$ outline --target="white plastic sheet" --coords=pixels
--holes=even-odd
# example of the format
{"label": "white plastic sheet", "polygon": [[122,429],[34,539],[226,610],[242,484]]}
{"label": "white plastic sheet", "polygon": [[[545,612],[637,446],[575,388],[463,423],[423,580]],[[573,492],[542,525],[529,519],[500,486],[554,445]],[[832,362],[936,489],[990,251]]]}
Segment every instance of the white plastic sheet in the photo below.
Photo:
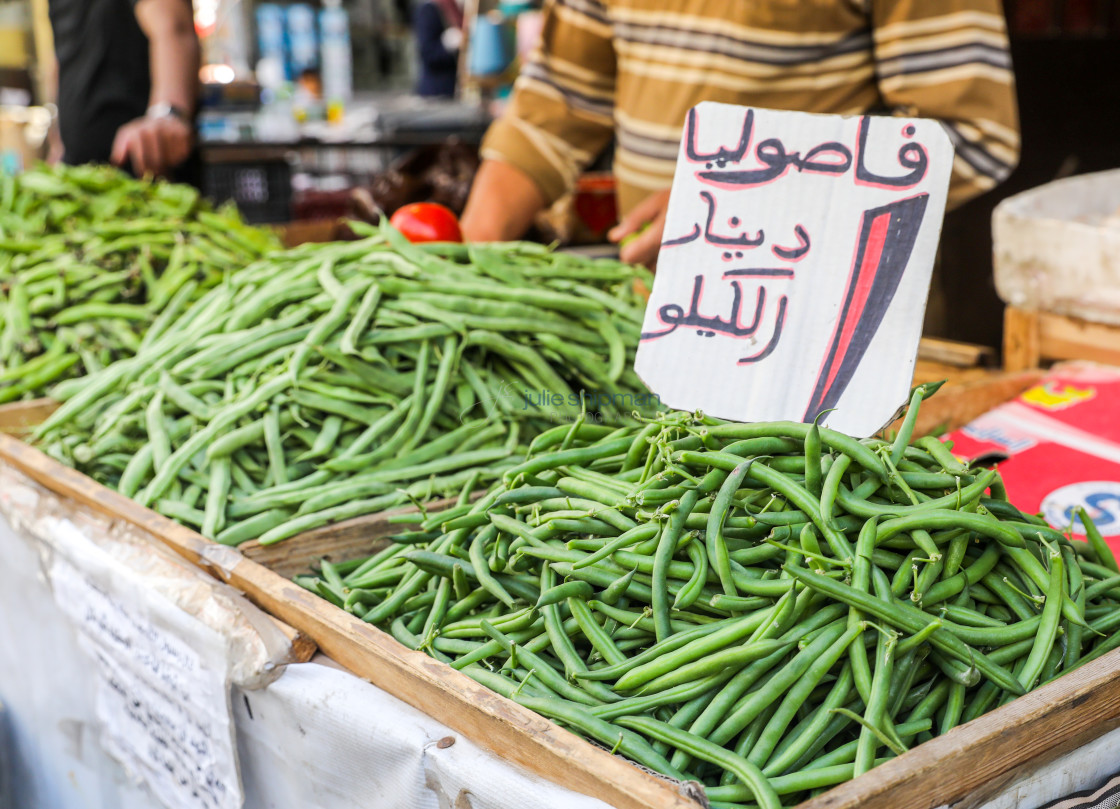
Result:
{"label": "white plastic sheet", "polygon": [[137,603],[150,598],[170,599],[192,618],[223,629],[229,641],[232,687],[230,702],[245,809],[331,809],[342,806],[374,809],[610,809],[604,803],[555,786],[488,753],[431,718],[319,656],[314,662],[277,667],[283,653],[262,615],[237,594],[172,555],[138,532],[68,507],[67,503],[0,463],[0,695],[8,720],[0,730],[0,765],[11,769],[0,776],[14,785],[14,807],[32,809],[156,809],[165,805],[104,751],[96,706],[98,678],[71,616],[55,602],[49,573],[64,548],[70,564],[88,568],[73,550],[84,540],[92,559],[109,548],[115,561],[141,574],[150,592],[136,594]]}

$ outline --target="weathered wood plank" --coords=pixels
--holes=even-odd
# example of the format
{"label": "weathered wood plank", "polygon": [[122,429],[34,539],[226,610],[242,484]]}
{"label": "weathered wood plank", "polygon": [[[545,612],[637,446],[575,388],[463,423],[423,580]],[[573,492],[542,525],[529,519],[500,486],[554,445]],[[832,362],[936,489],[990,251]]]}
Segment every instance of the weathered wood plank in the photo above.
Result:
{"label": "weathered wood plank", "polygon": [[[239,545],[238,549],[247,557],[285,578],[307,573],[318,567],[318,562],[324,558],[331,562],[341,562],[372,554],[384,546],[389,535],[411,529],[411,526],[393,523],[388,519],[393,515],[417,512],[413,506],[380,513],[354,518],[300,534],[278,543],[263,546],[254,540]],[[455,499],[432,501],[425,508],[430,513],[435,513],[454,505]]]}
{"label": "weathered wood plank", "polygon": [[1041,348],[1038,313],[1007,306],[1004,316],[1003,364],[1006,371],[1020,371],[1038,367],[1041,360]]}
{"label": "weathered wood plank", "polygon": [[922,337],[919,344],[918,361],[930,361],[959,368],[990,367],[995,364],[995,350],[988,346],[929,337]]}

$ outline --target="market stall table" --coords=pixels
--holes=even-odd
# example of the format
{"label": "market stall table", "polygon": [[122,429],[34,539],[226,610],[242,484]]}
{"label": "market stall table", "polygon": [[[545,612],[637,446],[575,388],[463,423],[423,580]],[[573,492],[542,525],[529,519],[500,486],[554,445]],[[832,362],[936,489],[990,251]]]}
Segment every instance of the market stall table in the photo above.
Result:
{"label": "market stall table", "polygon": [[[451,806],[465,789],[471,806],[691,806],[668,782],[643,776],[632,783],[664,785],[640,800],[633,795],[600,801],[579,794],[611,784],[599,765],[581,774],[593,780],[571,781],[577,792],[547,783],[517,766],[514,761],[534,768],[550,745],[573,737],[553,726],[543,734],[552,741],[526,736],[529,746],[500,746],[485,734],[487,723],[472,720],[468,737],[499,755],[473,749],[468,763],[445,778],[430,775],[433,756],[448,760],[471,748],[462,734],[428,719],[390,694],[326,663],[291,665],[283,676],[260,692],[235,691],[232,701],[242,776],[251,807],[258,795],[277,800],[271,805],[286,806],[281,797],[299,796],[304,802],[291,805],[315,805],[313,795],[334,794],[318,791],[318,775],[356,805],[392,805],[394,794],[421,794],[417,801],[430,800],[441,789]],[[1118,720],[1120,699],[1108,678],[1088,666],[998,712],[989,715],[822,797],[822,806],[894,806],[901,800],[960,800],[967,806],[1006,807],[1038,803],[1093,784],[1115,768]],[[30,733],[27,728],[73,728],[62,720],[81,715],[81,722],[90,722],[89,683],[82,712],[71,703],[58,717],[57,694],[81,695],[82,670],[56,666],[57,652],[36,642],[33,622],[21,620],[31,603],[53,617],[55,649],[64,649],[65,624],[36,573],[36,554],[27,551],[28,538],[12,531],[6,523],[3,540],[14,563],[3,575],[12,579],[2,589],[9,637],[21,651],[16,675],[5,674],[3,682],[21,683],[18,696],[5,695],[15,710],[20,758],[38,763],[66,760],[35,750],[66,750],[75,735]],[[59,466],[57,480],[31,460],[38,453],[4,437],[5,503],[21,488],[35,486],[12,466],[22,466],[62,495],[59,499],[80,514],[117,513],[119,523],[156,530],[152,542],[165,543],[190,558],[187,539],[194,534],[142,509],[122,507],[121,498],[96,486],[80,487],[79,475]],[[323,622],[348,617],[316,609],[313,620],[301,598],[288,604],[267,595],[262,577],[249,572],[253,564],[230,556],[218,565],[217,547],[207,560],[195,558],[213,571],[225,566],[226,577],[248,590],[255,599],[308,628],[365,678],[379,680],[387,674],[369,667],[377,656],[326,626]],[[980,382],[944,394],[951,424],[992,406],[995,395]],[[120,774],[94,744],[79,749],[95,759],[91,779],[110,791],[123,788]],[[431,679],[423,690],[400,695],[462,729],[463,715],[444,714],[422,699],[433,692]],[[992,380],[1003,399],[1014,395],[1037,380],[1037,374]],[[526,791],[505,784],[488,793],[488,787],[502,782],[478,764],[490,760]],[[574,740],[571,777],[588,761],[577,752],[596,753],[596,748]],[[403,781],[414,793],[384,792],[399,779],[402,758],[415,773]],[[37,783],[58,789],[60,769],[51,763]],[[42,417],[34,405],[15,408],[24,424]],[[347,762],[370,781],[339,771],[338,764]],[[389,733],[395,728],[419,729],[405,738]],[[382,681],[396,691],[402,682],[397,675]],[[436,743],[449,735],[456,739],[454,746],[441,748]],[[289,751],[278,739],[298,739],[298,746]],[[946,783],[945,768],[952,766],[959,777]],[[410,675],[423,682],[428,665]],[[362,633],[373,639],[377,631],[362,626]],[[380,760],[397,776],[382,774]],[[931,784],[956,796],[946,799]],[[640,776],[629,764],[617,763],[627,771]],[[125,798],[111,804],[133,806]],[[34,720],[19,719],[25,709]],[[605,752],[590,757],[602,763]]]}
{"label": "market stall table", "polygon": [[[245,806],[282,809],[347,805],[358,807],[396,806],[513,809],[562,806],[566,809],[605,809],[606,803],[553,785],[483,750],[467,738],[319,655],[308,663],[289,664],[281,676],[260,690],[233,687],[231,705]],[[0,570],[0,635],[5,651],[0,657],[0,681],[9,715],[3,744],[11,772],[0,779],[15,784],[15,806],[142,809],[160,805],[99,747],[93,680],[73,626],[54,599],[43,573],[52,538],[44,536],[42,521],[28,520],[27,501],[41,497],[63,502],[6,464],[0,464],[0,542],[7,563]],[[1032,763],[991,780],[960,805],[982,809],[1028,808],[1092,785],[1113,771],[1120,756],[1120,730],[1102,733],[1089,722],[1084,733],[1098,737],[1042,766]],[[100,544],[113,532],[104,524],[84,523],[83,541]]]}

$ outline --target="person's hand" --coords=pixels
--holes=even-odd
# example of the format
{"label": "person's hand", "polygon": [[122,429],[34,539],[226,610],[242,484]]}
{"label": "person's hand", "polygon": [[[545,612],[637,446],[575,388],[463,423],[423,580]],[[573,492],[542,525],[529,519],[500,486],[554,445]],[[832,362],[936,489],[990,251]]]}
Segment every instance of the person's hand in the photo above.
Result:
{"label": "person's hand", "polygon": [[659,249],[663,234],[670,191],[666,190],[654,194],[644,200],[637,206],[616,226],[609,231],[608,237],[612,242],[621,243],[620,258],[623,262],[646,265],[652,269],[656,266]]}
{"label": "person's hand", "polygon": [[111,153],[111,161],[120,167],[129,161],[136,176],[161,175],[184,161],[190,153],[194,136],[192,129],[188,124],[174,116],[136,118],[117,130]]}

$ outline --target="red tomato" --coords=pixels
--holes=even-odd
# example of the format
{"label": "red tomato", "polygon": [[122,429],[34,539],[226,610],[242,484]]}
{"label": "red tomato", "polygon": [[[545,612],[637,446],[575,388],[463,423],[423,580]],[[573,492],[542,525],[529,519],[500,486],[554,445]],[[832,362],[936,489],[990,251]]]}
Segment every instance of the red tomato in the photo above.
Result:
{"label": "red tomato", "polygon": [[391,217],[390,224],[397,229],[411,242],[462,242],[463,238],[456,215],[447,208],[436,203],[420,202],[402,206]]}

